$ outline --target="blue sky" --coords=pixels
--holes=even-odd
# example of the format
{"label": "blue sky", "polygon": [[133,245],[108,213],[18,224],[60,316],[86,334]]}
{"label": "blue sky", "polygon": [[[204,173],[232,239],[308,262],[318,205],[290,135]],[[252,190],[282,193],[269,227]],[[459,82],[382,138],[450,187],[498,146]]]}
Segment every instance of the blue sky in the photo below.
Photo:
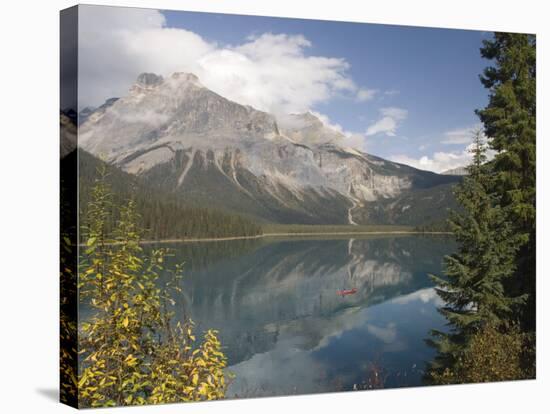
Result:
{"label": "blue sky", "polygon": [[[175,69],[197,72],[205,85],[227,97],[275,113],[309,110],[320,114],[327,123],[335,125],[351,137],[350,143],[370,153],[423,168],[439,171],[466,163],[468,159],[467,147],[471,130],[480,122],[473,112],[487,103],[487,92],[479,82],[479,75],[487,64],[478,54],[482,40],[492,35],[486,32],[324,21],[137,9],[126,9],[89,6],[81,19],[85,22],[83,32],[90,32],[90,36],[82,36],[90,67],[86,78],[91,86],[101,75],[101,68],[94,68],[94,62],[108,60],[108,53],[118,56],[109,73],[120,74],[111,87],[99,88],[94,85],[96,95],[89,103],[97,104],[103,99],[127,89],[130,75],[143,71],[168,72]],[[102,29],[104,44],[91,32]],[[126,38],[119,36],[125,30],[132,34]],[[117,41],[124,50],[116,50]],[[144,50],[130,54],[137,47]]]}
{"label": "blue sky", "polygon": [[379,118],[379,109],[386,107],[398,107],[408,110],[407,117],[400,126],[395,137],[388,137],[381,133],[367,138],[367,150],[385,158],[401,152],[412,157],[419,157],[430,152],[453,149],[440,143],[445,140],[445,132],[469,128],[479,122],[473,111],[487,103],[487,92],[479,82],[479,75],[487,63],[480,57],[479,50],[482,39],[491,36],[487,32],[372,24],[199,13],[191,13],[167,11],[163,13],[167,20],[167,26],[183,28],[199,33],[208,40],[230,45],[242,43],[248,36],[261,34],[266,32],[302,35],[312,43],[306,54],[343,58],[350,64],[349,73],[358,84],[379,91],[373,100],[358,102],[347,99],[334,99],[317,105],[313,108],[348,130],[360,132],[365,130]]}

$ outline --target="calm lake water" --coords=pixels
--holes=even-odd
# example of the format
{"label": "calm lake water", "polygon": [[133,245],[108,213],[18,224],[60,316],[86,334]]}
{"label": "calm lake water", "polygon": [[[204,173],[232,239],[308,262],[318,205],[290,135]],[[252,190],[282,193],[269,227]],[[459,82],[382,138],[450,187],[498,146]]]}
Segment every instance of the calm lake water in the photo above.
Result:
{"label": "calm lake water", "polygon": [[[217,329],[229,360],[229,370],[236,376],[230,387],[228,397],[262,396],[350,390],[372,378],[375,369],[384,380],[386,388],[421,385],[423,369],[435,352],[424,343],[431,329],[444,329],[445,320],[436,310],[440,303],[428,274],[441,272],[442,256],[453,252],[455,245],[450,239],[443,237],[400,236],[378,237],[363,238],[315,239],[280,238],[163,245],[174,251],[173,263],[185,261],[184,292],[176,305],[178,314],[190,316],[197,324],[198,331]],[[343,297],[337,294],[337,290],[357,288],[356,294]]]}

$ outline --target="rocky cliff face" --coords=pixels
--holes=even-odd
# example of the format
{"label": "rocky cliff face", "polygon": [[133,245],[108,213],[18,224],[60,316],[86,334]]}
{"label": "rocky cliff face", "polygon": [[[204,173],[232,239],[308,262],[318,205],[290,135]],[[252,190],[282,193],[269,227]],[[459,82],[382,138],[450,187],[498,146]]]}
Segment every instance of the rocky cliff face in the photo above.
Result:
{"label": "rocky cliff face", "polygon": [[281,133],[295,141],[308,145],[330,143],[335,143],[345,139],[342,133],[324,125],[322,121],[316,116],[310,112],[299,114],[291,114],[278,117],[278,122]]}
{"label": "rocky cliff face", "polygon": [[126,171],[172,191],[179,192],[194,203],[222,208],[276,222],[303,223],[343,223],[356,224],[372,222],[369,208],[381,200],[393,199],[416,189],[456,181],[456,178],[446,177],[390,162],[340,145],[342,134],[324,125],[321,120],[311,113],[291,115],[277,119],[272,115],[228,100],[203,86],[195,75],[187,73],[175,73],[166,79],[153,74],[141,74],[127,96],[111,101],[96,111],[88,113],[79,130],[79,144],[86,150],[105,159]]}

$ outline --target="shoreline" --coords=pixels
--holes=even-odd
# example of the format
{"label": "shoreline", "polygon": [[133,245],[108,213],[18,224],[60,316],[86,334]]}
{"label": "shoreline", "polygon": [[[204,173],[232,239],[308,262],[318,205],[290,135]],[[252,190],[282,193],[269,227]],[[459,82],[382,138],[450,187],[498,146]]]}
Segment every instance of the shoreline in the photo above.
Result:
{"label": "shoreline", "polygon": [[[327,236],[350,236],[357,235],[361,236],[376,235],[452,235],[452,232],[432,231],[418,231],[397,230],[393,231],[367,231],[345,232],[293,232],[267,233],[251,236],[236,236],[212,238],[182,238],[172,239],[150,240],[140,240],[139,245],[155,244],[178,243],[188,243],[211,242],[260,239],[274,237],[272,238],[283,237],[304,237]],[[79,243],[78,246],[83,247],[87,245],[84,243]],[[113,243],[107,243],[107,245],[118,244],[117,242]]]}
{"label": "shoreline", "polygon": [[213,238],[185,238],[173,239],[151,240],[142,240],[139,244],[153,244],[189,242],[208,242],[227,241],[238,240],[257,239],[273,237],[300,237],[323,236],[329,236],[378,235],[420,235],[424,234],[429,235],[452,235],[452,232],[443,232],[433,231],[429,232],[415,231],[371,231],[349,232],[302,232],[268,233],[264,233],[259,235],[249,236],[236,236]]}

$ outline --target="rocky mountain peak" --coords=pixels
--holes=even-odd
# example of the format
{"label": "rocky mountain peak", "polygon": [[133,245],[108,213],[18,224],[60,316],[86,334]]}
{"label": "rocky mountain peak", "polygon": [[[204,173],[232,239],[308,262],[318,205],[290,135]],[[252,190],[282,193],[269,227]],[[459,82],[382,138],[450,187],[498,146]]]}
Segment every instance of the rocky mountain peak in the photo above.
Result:
{"label": "rocky mountain peak", "polygon": [[141,74],[128,95],[115,100],[90,114],[79,128],[79,145],[85,150],[102,157],[126,171],[167,187],[168,191],[180,193],[200,203],[210,204],[215,200],[225,208],[269,220],[310,223],[320,222],[357,224],[372,222],[374,215],[384,214],[374,208],[418,188],[449,182],[455,180],[392,163],[342,146],[344,134],[311,112],[276,116],[230,100],[203,86],[195,74],[178,72],[166,77],[149,73]]}
{"label": "rocky mountain peak", "polygon": [[203,89],[204,87],[197,76],[192,73],[180,72],[176,72],[165,79],[162,75],[158,75],[154,73],[142,73],[137,77],[136,81],[130,90],[131,94],[138,94],[154,91],[165,90],[166,92],[167,89],[184,91],[190,89]]}
{"label": "rocky mountain peak", "polygon": [[171,79],[178,80],[182,82],[188,82],[196,84],[202,86],[199,79],[196,75],[192,73],[180,72],[176,72],[171,75]]}
{"label": "rocky mountain peak", "polygon": [[296,119],[300,119],[312,125],[316,125],[320,126],[323,125],[322,121],[310,111],[309,111],[302,113],[292,114],[290,115],[296,118]]}
{"label": "rocky mountain peak", "polygon": [[177,72],[165,78],[149,72],[139,75],[129,94],[117,100],[102,110],[88,114],[80,130],[80,141],[84,148],[94,153],[100,152],[110,160],[117,160],[132,152],[144,150],[153,145],[169,145],[173,147],[219,149],[227,147],[243,147],[248,142],[274,138],[279,135],[274,117],[269,114],[229,100],[204,87],[197,76],[191,73]]}
{"label": "rocky mountain peak", "polygon": [[141,73],[137,78],[136,83],[141,86],[148,87],[157,85],[163,82],[163,76],[152,73]]}
{"label": "rocky mountain peak", "polygon": [[344,138],[343,134],[327,125],[318,117],[309,111],[304,113],[296,113],[278,117],[279,125],[282,133],[295,141],[306,144],[314,144],[337,143]]}

